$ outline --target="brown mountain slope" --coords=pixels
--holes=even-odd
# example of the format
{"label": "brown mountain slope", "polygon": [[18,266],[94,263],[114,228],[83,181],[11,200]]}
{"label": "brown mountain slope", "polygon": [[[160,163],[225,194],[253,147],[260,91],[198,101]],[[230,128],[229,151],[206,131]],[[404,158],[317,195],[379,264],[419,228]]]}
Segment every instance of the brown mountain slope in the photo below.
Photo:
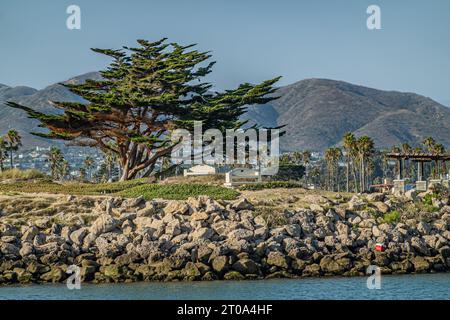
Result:
{"label": "brown mountain slope", "polygon": [[[426,136],[431,136],[450,147],[450,108],[445,107],[430,99],[416,94],[377,90],[355,85],[340,81],[321,79],[308,79],[280,88],[276,93],[281,97],[270,104],[278,115],[276,122],[279,125],[285,124],[287,133],[283,138],[281,146],[285,151],[291,151],[307,149],[318,150],[323,150],[328,147],[339,144],[344,132],[351,131],[358,135],[366,134],[374,138],[377,147],[386,147],[407,142],[413,145],[419,144]],[[258,113],[254,107],[245,117],[262,119],[263,115]],[[265,119],[262,124],[273,122],[273,119]]]}
{"label": "brown mountain slope", "polygon": [[[60,84],[55,84],[38,91],[38,90],[27,87],[17,87],[11,88],[4,85],[0,85],[0,135],[2,135],[12,128],[18,130],[22,138],[24,147],[27,149],[36,146],[47,146],[56,142],[29,134],[32,131],[38,131],[42,129],[38,128],[39,122],[34,120],[28,119],[25,112],[5,106],[3,102],[10,101],[14,101],[24,105],[29,106],[39,111],[46,112],[57,112],[57,110],[50,105],[49,101],[82,101],[80,97],[72,93]],[[82,82],[89,78],[99,78],[99,73],[89,73],[71,79],[66,81],[73,83]]]}

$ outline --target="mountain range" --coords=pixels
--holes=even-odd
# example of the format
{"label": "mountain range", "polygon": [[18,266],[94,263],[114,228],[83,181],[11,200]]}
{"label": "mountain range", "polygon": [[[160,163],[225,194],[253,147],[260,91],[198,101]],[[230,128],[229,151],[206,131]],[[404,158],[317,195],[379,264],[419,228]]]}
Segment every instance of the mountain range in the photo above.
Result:
{"label": "mountain range", "polygon": [[307,149],[321,151],[331,146],[340,145],[342,136],[347,132],[353,132],[356,136],[367,135],[373,138],[377,148],[387,148],[405,143],[412,145],[420,145],[424,138],[431,136],[446,146],[450,148],[450,109],[429,98],[417,94],[394,91],[383,91],[352,84],[346,82],[324,79],[307,79],[278,89],[277,94],[280,98],[261,107],[255,106],[249,108],[245,118],[265,126],[271,127],[285,125],[286,133],[282,139],[280,145],[284,151],[291,151]]}
{"label": "mountain range", "polygon": [[[325,79],[306,79],[278,89],[276,94],[279,98],[265,105],[259,106],[250,106],[243,118],[254,124],[269,127],[285,125],[286,134],[282,137],[281,146],[283,151],[309,150],[322,151],[331,146],[339,145],[344,132],[352,132],[356,135],[370,135],[374,140],[377,147],[389,147],[406,142],[412,145],[418,145],[426,136],[431,136],[448,147],[450,146],[450,109],[429,98],[417,94],[373,89],[340,81]],[[39,130],[38,122],[27,118],[25,112],[4,106],[4,102],[10,100],[23,104],[44,112],[55,112],[49,101],[83,101],[60,84],[55,84],[41,90],[23,86],[11,87],[0,84],[0,135],[14,127],[22,135],[24,147],[47,146],[56,142],[31,135],[29,132]],[[67,82],[78,83],[90,78],[99,79],[99,73],[93,72],[67,80]]]}

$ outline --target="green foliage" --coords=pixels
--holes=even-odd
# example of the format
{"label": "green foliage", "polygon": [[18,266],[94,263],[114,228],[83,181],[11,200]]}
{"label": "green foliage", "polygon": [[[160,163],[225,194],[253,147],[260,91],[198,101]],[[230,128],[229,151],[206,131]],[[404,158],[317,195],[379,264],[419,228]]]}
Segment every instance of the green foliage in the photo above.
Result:
{"label": "green foliage", "polygon": [[228,200],[234,200],[239,194],[237,191],[223,187],[195,184],[163,184],[159,185],[153,184],[147,184],[124,190],[118,194],[125,197],[135,197],[142,196],[146,199],[160,198],[176,200],[184,200],[192,196],[195,197],[205,195],[215,199]]}
{"label": "green foliage", "polygon": [[113,183],[96,184],[82,183],[58,183],[50,181],[40,181],[35,183],[25,182],[21,182],[0,184],[0,192],[12,192],[35,193],[43,192],[42,193],[60,194],[83,195],[94,195],[111,194],[125,190],[125,189],[134,187],[145,183],[144,179],[130,181]]}
{"label": "green foliage", "polygon": [[44,181],[35,183],[25,182],[21,182],[0,184],[0,192],[5,194],[17,192],[30,193],[46,193],[57,194],[80,195],[103,195],[107,194],[133,198],[134,197],[142,196],[147,199],[157,198],[170,199],[186,199],[191,196],[206,195],[216,199],[231,200],[236,198],[239,194],[237,191],[222,187],[197,184],[151,184],[145,179],[137,179],[128,181],[109,183],[92,184],[86,183],[57,183],[49,181]]}
{"label": "green foliage", "polygon": [[281,164],[277,173],[277,174],[270,178],[273,180],[278,181],[300,180],[304,175],[305,173],[305,168],[303,165],[291,164]]}
{"label": "green foliage", "polygon": [[63,164],[65,160],[61,151],[59,148],[53,146],[48,154],[48,158],[47,161],[50,165],[52,178],[55,179],[62,178],[63,176]]}
{"label": "green foliage", "polygon": [[282,181],[274,181],[272,182],[268,182],[253,184],[249,184],[243,185],[238,188],[240,190],[247,190],[251,191],[267,189],[284,188],[301,188],[302,184],[296,182]]}
{"label": "green foliage", "polygon": [[424,205],[431,206],[432,206],[432,202],[433,200],[434,199],[438,198],[438,195],[434,193],[429,193],[424,196],[422,201]]}
{"label": "green foliage", "polygon": [[39,171],[34,169],[26,170],[13,169],[9,169],[2,172],[0,172],[0,181],[3,180],[26,180],[43,179],[47,179],[48,177],[43,173]]}
{"label": "green foliage", "polygon": [[401,217],[401,213],[399,211],[395,210],[394,210],[390,212],[385,214],[383,218],[383,221],[386,223],[395,223],[400,222]]}

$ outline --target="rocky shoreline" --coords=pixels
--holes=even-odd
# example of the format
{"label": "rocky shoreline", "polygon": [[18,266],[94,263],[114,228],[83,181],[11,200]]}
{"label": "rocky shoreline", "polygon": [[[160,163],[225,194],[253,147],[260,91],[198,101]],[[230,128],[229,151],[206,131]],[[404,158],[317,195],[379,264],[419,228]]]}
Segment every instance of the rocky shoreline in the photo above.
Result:
{"label": "rocky shoreline", "polygon": [[[66,270],[72,265],[80,266],[81,281],[94,283],[115,282],[158,281],[233,280],[328,276],[338,275],[347,276],[365,275],[368,265],[377,265],[384,274],[443,272],[450,270],[450,205],[448,193],[439,198],[431,191],[419,195],[412,191],[401,197],[379,193],[356,195],[347,198],[339,194],[332,197],[317,195],[306,196],[307,201],[303,208],[286,208],[276,214],[266,207],[262,210],[263,201],[256,202],[242,197],[235,201],[216,201],[207,197],[190,198],[186,201],[174,201],[112,198],[76,197],[59,197],[40,205],[31,197],[12,196],[0,198],[0,284],[62,282],[70,276]],[[385,244],[385,251],[375,251],[376,243]]]}

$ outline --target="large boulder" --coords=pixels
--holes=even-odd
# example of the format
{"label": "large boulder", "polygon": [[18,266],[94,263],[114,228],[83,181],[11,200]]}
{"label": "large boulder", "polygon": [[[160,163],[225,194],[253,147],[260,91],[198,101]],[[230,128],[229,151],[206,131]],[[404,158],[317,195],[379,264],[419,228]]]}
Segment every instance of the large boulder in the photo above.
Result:
{"label": "large boulder", "polygon": [[190,234],[191,237],[193,241],[200,240],[207,240],[211,238],[214,234],[214,232],[213,230],[209,228],[204,227],[202,228],[197,229]]}
{"label": "large boulder", "polygon": [[35,236],[39,233],[39,229],[38,228],[34,226],[30,226],[23,232],[21,240],[23,241],[32,242]]}
{"label": "large boulder", "polygon": [[419,272],[419,273],[423,272],[427,272],[430,268],[430,264],[429,263],[425,258],[420,256],[417,256],[412,259],[412,262],[414,266],[415,272]]}
{"label": "large boulder", "polygon": [[171,214],[178,214],[183,215],[189,213],[190,209],[189,205],[185,202],[181,201],[177,201],[173,200],[174,201],[169,201],[163,210],[163,211],[166,215]]}
{"label": "large boulder", "polygon": [[212,266],[213,270],[219,274],[222,274],[229,270],[229,258],[226,256],[218,256],[214,258],[212,262]]}
{"label": "large boulder", "polygon": [[97,236],[114,230],[114,229],[120,225],[120,221],[108,214],[102,214],[96,219],[92,225],[89,230],[90,232],[91,233]]}
{"label": "large boulder", "polygon": [[412,237],[411,240],[411,247],[418,253],[422,255],[429,255],[430,253],[425,241],[423,238],[416,237]]}
{"label": "large boulder", "polygon": [[269,253],[267,257],[267,264],[273,266],[275,266],[281,268],[288,269],[289,267],[289,265],[287,257],[282,253],[278,251],[273,251]]}
{"label": "large boulder", "polygon": [[70,234],[70,240],[77,245],[80,246],[83,244],[83,241],[86,236],[89,232],[89,229],[84,227],[85,228],[81,228],[75,231]]}
{"label": "large boulder", "polygon": [[41,281],[57,283],[61,282],[67,278],[67,276],[66,274],[61,268],[57,267],[53,267],[50,271],[40,276]]}
{"label": "large boulder", "polygon": [[243,240],[248,240],[252,239],[254,235],[253,231],[252,231],[245,229],[242,228],[231,231],[230,233],[228,233],[227,237],[230,239],[240,240],[245,239]]}
{"label": "large boulder", "polygon": [[238,211],[243,210],[253,210],[254,208],[253,204],[249,202],[246,198],[241,198],[231,204],[231,208],[234,210]]}
{"label": "large boulder", "polygon": [[259,270],[258,266],[257,265],[253,260],[246,258],[239,260],[232,265],[232,268],[242,274],[258,274]]}

